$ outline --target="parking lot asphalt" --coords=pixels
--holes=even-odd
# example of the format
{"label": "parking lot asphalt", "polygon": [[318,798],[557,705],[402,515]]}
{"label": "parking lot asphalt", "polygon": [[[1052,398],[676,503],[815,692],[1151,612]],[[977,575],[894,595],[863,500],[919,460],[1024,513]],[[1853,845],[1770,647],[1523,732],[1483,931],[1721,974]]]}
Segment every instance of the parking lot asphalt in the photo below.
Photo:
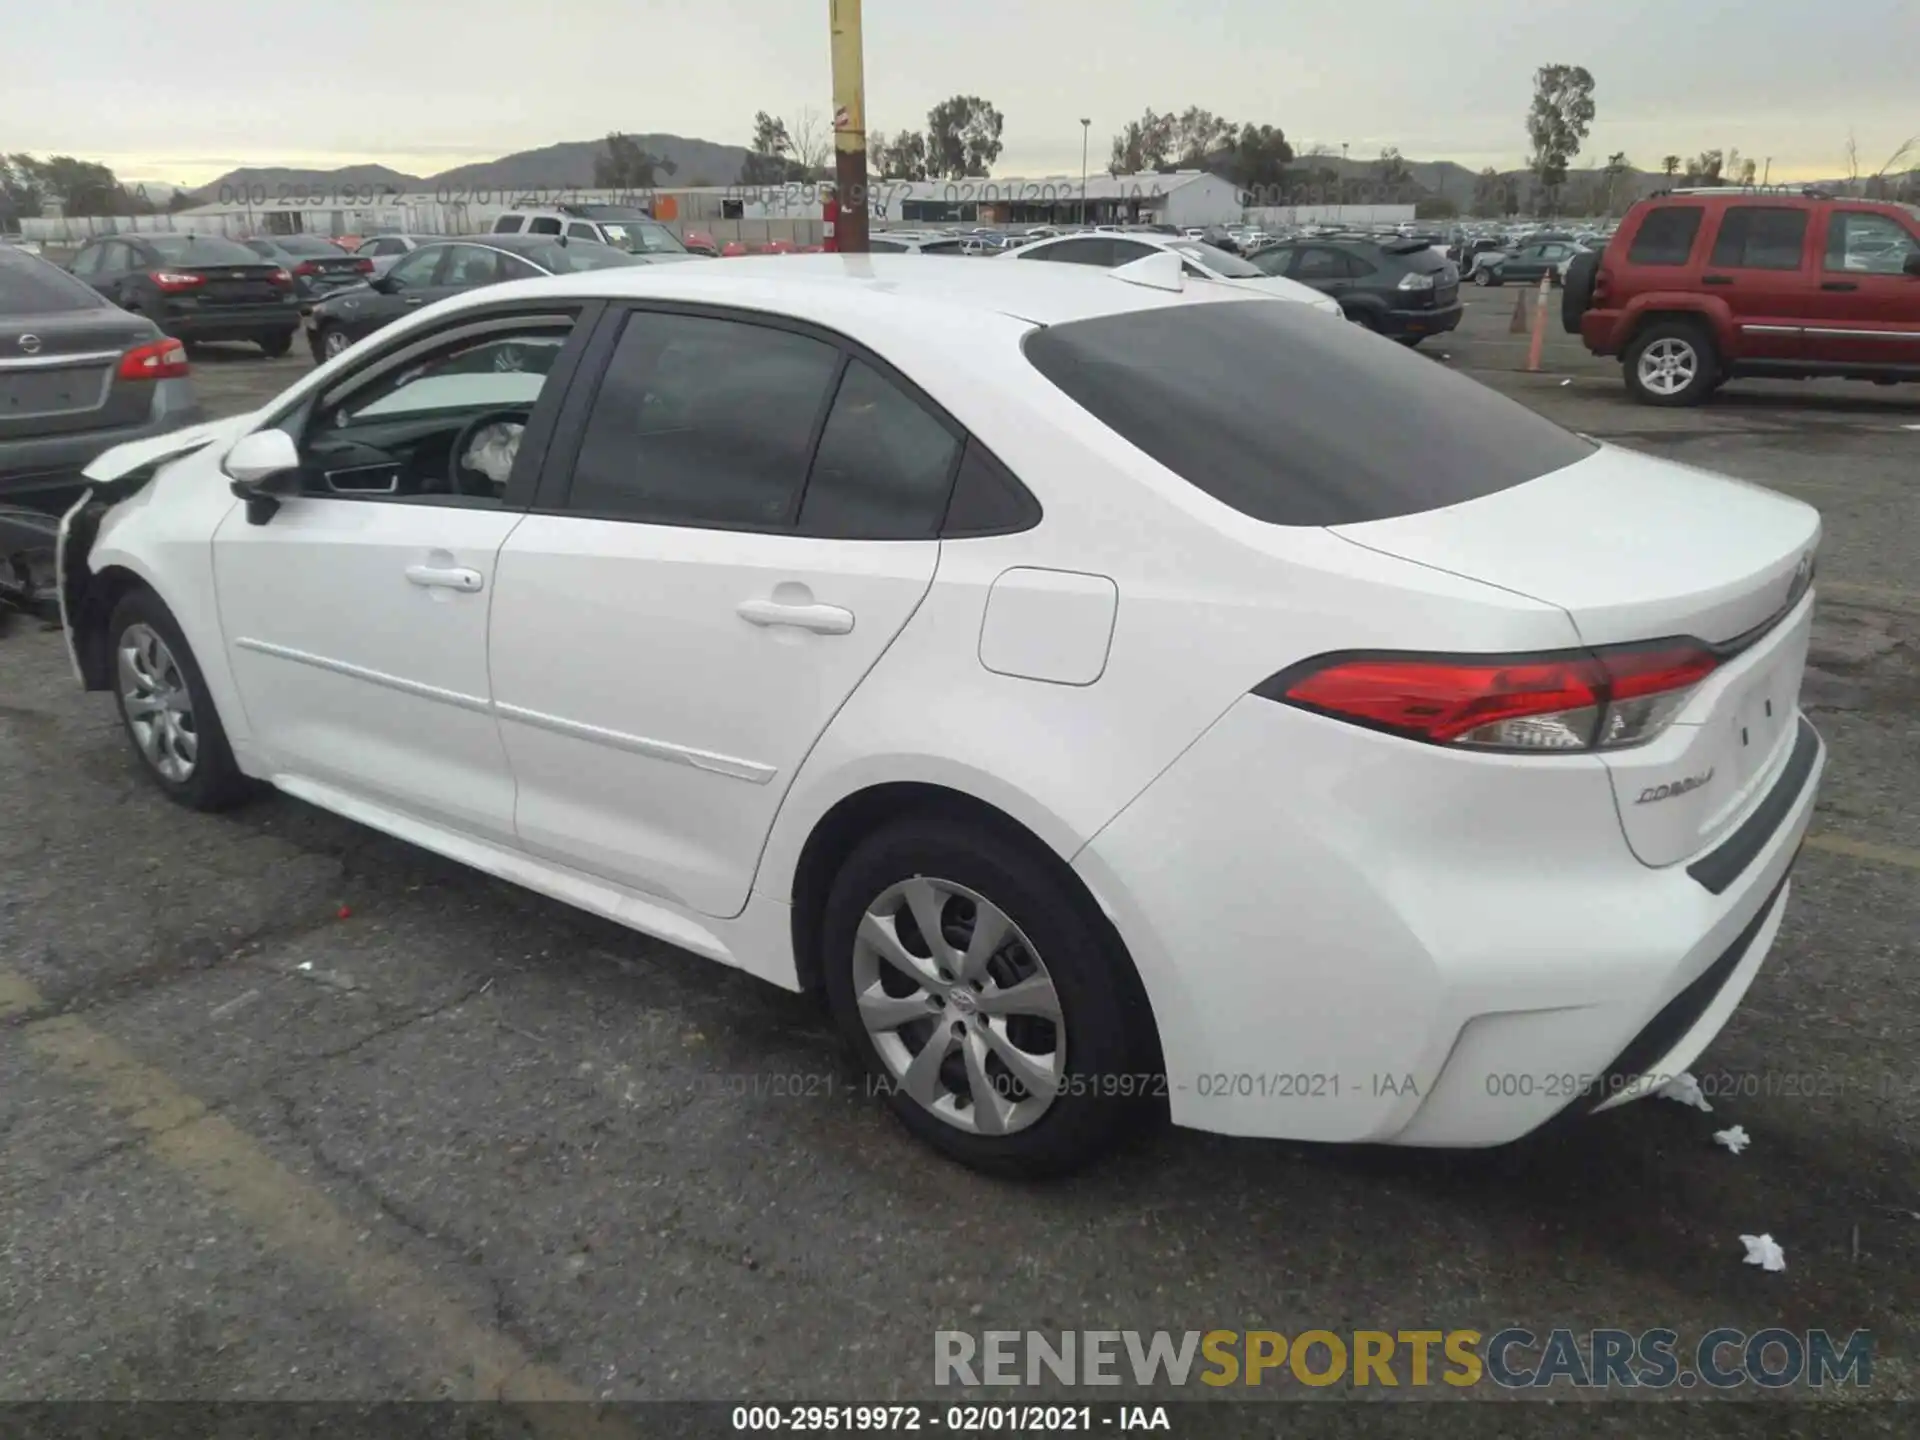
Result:
{"label": "parking lot asphalt", "polygon": [[[1809,500],[1827,524],[1807,702],[1832,749],[1825,791],[1774,956],[1697,1073],[1720,1094],[1713,1115],[1654,1100],[1491,1153],[1343,1150],[1154,1130],[1096,1171],[1047,1187],[993,1182],[936,1160],[861,1093],[822,1016],[801,999],[278,796],[217,818],[176,810],[140,777],[107,697],[77,691],[56,633],[17,621],[0,640],[0,1315],[6,1322],[0,1398],[931,1398],[935,1330],[1671,1328],[1691,1338],[1717,1326],[1875,1332],[1872,1397],[1913,1399],[1920,1310],[1920,668],[1920,391],[1737,383],[1701,411],[1655,411],[1627,403],[1616,372],[1554,330],[1542,375],[1521,374],[1526,340],[1507,331],[1516,290],[1470,291],[1464,327],[1423,352],[1596,437],[1732,473]],[[219,413],[262,402],[305,365],[215,346],[196,363],[204,398]],[[1733,1432],[1695,1407],[1639,1407],[1624,1434]],[[1318,1431],[1377,1434],[1379,1407],[1315,1407]],[[1527,1433],[1594,1433],[1590,1406],[1541,1407]],[[1784,1274],[1743,1265],[1740,1236],[1763,1231],[1786,1247]],[[1847,1433],[1901,1433],[1897,1413],[1849,1405]],[[1753,1140],[1736,1158],[1710,1136],[1737,1122]]]}

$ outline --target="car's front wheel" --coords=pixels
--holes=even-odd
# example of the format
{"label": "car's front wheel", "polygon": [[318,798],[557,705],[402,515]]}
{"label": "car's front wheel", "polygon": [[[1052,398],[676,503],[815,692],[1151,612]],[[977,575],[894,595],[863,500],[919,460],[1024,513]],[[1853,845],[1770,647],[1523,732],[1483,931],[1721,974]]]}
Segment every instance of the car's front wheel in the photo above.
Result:
{"label": "car's front wheel", "polygon": [[336,326],[328,326],[321,331],[319,348],[321,360],[331,360],[348,349],[352,342],[345,332]]}
{"label": "car's front wheel", "polygon": [[1631,397],[1642,403],[1664,407],[1682,407],[1703,403],[1718,386],[1721,367],[1716,349],[1702,326],[1686,320],[1658,321],[1639,332],[1623,356],[1624,379]]}
{"label": "car's front wheel", "polygon": [[152,591],[137,587],[121,598],[108,623],[107,638],[112,647],[114,691],[123,726],[148,775],[169,798],[197,811],[225,809],[245,798],[253,787],[237,766],[200,669],[172,614]]}
{"label": "car's front wheel", "polygon": [[1029,1176],[1063,1173],[1108,1149],[1144,1098],[1164,1092],[1164,1079],[1143,1072],[1142,1022],[1126,958],[1059,869],[1057,860],[977,822],[931,814],[895,822],[862,841],[844,862],[827,899],[822,934],[825,987],[836,1023],[876,1088],[911,1132],[964,1164],[993,1173]]}
{"label": "car's front wheel", "polygon": [[1473,278],[1476,285],[1482,287],[1489,287],[1500,283],[1498,276],[1492,267],[1483,266],[1473,271]]}

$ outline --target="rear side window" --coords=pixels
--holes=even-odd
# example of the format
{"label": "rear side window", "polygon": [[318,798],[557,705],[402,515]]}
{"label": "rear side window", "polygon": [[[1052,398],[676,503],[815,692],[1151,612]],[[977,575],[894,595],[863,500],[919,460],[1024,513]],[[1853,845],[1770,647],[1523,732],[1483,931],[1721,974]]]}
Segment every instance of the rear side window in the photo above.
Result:
{"label": "rear side window", "polygon": [[529,223],[527,229],[530,234],[559,235],[562,229],[561,223],[557,218],[547,217],[535,217]]}
{"label": "rear side window", "polygon": [[102,308],[105,303],[91,288],[54,266],[6,247],[0,247],[0,315],[40,315]]}
{"label": "rear side window", "polygon": [[494,233],[518,233],[522,230],[523,221],[522,217],[516,216],[506,216],[497,220],[494,229]]}
{"label": "rear side window", "polygon": [[816,453],[800,514],[800,528],[805,534],[851,539],[921,539],[934,537],[939,531],[960,452],[960,441],[943,422],[871,367],[855,359],[846,368]]}
{"label": "rear side window", "polygon": [[791,524],[806,476],[813,435],[841,360],[836,346],[773,327],[710,318],[645,312],[630,315],[593,403],[576,461],[567,508],[587,514],[663,524],[763,529]]}
{"label": "rear side window", "polygon": [[1698,206],[1663,206],[1649,211],[1643,218],[1628,253],[1628,263],[1634,265],[1686,265],[1702,222],[1703,208]]}
{"label": "rear side window", "polygon": [[1057,325],[1035,332],[1025,341],[1025,357],[1046,377],[1113,431],[1201,490],[1253,519],[1284,525],[1344,525],[1422,512],[1496,493],[1587,458],[1596,447],[1484,386],[1300,305],[1253,301],[1161,307]]}
{"label": "rear side window", "polygon": [[1798,271],[1802,264],[1809,211],[1782,207],[1730,206],[1724,211],[1710,261],[1716,267]]}

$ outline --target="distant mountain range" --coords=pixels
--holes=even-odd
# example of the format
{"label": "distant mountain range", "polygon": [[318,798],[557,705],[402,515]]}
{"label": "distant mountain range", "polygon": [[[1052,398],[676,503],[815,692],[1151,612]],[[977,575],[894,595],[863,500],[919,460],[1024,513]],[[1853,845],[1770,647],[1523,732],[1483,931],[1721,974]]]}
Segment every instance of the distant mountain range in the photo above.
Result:
{"label": "distant mountain range", "polygon": [[[593,186],[595,160],[605,155],[605,137],[543,146],[425,176],[408,175],[383,165],[354,165],[327,170],[286,167],[242,167],[196,188],[197,193],[210,200],[248,190],[274,195],[305,187],[322,194],[329,190],[391,189],[405,193],[433,193],[445,188],[469,192],[493,189],[582,188]],[[670,176],[662,165],[661,182],[678,186],[726,186],[735,182],[749,152],[744,147],[664,134],[641,134],[628,137],[639,147],[675,167]]]}

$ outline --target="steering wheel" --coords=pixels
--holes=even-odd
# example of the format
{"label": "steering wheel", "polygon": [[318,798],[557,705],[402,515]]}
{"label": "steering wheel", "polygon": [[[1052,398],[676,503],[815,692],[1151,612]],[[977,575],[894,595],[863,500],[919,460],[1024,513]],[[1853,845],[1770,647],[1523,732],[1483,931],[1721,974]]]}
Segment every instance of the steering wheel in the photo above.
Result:
{"label": "steering wheel", "polygon": [[473,417],[460,428],[450,447],[449,482],[453,494],[498,499],[504,492],[522,434],[531,417],[531,408],[522,406],[492,410]]}

